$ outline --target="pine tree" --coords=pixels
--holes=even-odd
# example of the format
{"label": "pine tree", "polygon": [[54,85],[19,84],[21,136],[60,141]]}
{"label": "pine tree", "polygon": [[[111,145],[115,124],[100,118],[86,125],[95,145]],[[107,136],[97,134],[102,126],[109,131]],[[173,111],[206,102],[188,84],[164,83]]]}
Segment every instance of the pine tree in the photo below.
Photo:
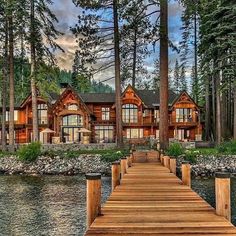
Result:
{"label": "pine tree", "polygon": [[173,81],[173,88],[175,92],[176,93],[178,94],[181,90],[181,83],[180,68],[179,63],[177,58],[176,61],[174,70]]}
{"label": "pine tree", "polygon": [[187,87],[186,74],[185,66],[183,65],[182,64],[180,71],[180,91],[187,91]]}

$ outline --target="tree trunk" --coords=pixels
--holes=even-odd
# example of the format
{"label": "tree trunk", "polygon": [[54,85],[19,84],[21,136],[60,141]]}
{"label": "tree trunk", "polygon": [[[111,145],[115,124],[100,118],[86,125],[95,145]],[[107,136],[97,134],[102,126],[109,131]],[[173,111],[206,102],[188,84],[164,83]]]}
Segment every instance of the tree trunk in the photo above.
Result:
{"label": "tree trunk", "polygon": [[2,128],[1,139],[2,151],[5,151],[6,149],[6,107],[7,93],[7,89],[8,71],[8,22],[6,18],[5,28],[5,32],[4,53],[3,59],[2,78]]}
{"label": "tree trunk", "polygon": [[[12,152],[14,152],[14,146],[15,142],[14,137],[14,44],[13,25],[13,20],[12,9],[9,13],[8,17],[9,41],[9,46],[8,44],[9,50],[9,56],[8,54],[9,62],[9,112],[9,150]],[[12,7],[11,5],[10,8]]]}
{"label": "tree trunk", "polygon": [[37,93],[35,76],[36,60],[35,38],[34,26],[35,22],[34,13],[35,12],[34,5],[34,0],[31,0],[31,40],[30,44],[31,56],[31,87],[32,105],[32,116],[33,134],[33,140],[34,142],[39,140],[39,135],[38,120],[37,101]]}
{"label": "tree trunk", "polygon": [[233,117],[233,121],[234,125],[233,124],[234,130],[233,128],[234,135],[233,133],[234,137],[234,140],[236,140],[236,84],[234,81],[234,111],[233,115],[234,113]]}
{"label": "tree trunk", "polygon": [[209,87],[209,82],[207,79],[205,86],[205,101],[206,99],[205,108],[205,137],[208,142],[210,138],[210,109],[209,92],[210,88]]}
{"label": "tree trunk", "polygon": [[168,105],[168,4],[167,0],[161,0],[160,3],[160,122],[159,126],[160,132],[160,148],[166,150],[164,149],[168,148],[169,142],[169,126]]}
{"label": "tree trunk", "polygon": [[119,32],[118,17],[117,4],[117,0],[113,0],[113,8],[114,28],[114,41],[115,61],[115,80],[116,100],[116,135],[117,147],[119,148],[123,147],[123,139],[122,120],[121,101],[121,87],[120,68],[120,57],[119,38]]}
{"label": "tree trunk", "polygon": [[221,132],[221,100],[220,83],[220,77],[221,76],[217,75],[216,82],[216,141],[218,145],[221,143],[221,135],[222,137]]}
{"label": "tree trunk", "polygon": [[133,54],[133,66],[132,73],[133,71],[132,76],[132,87],[135,88],[136,76],[136,71],[137,55],[137,27],[135,27],[134,32],[134,46],[133,51],[134,49]]}
{"label": "tree trunk", "polygon": [[195,72],[194,70],[195,82],[195,98],[194,98],[196,103],[198,103],[199,98],[198,97],[199,82],[198,81],[198,69],[197,52],[197,12],[195,8],[194,19],[194,68]]}
{"label": "tree trunk", "polygon": [[213,75],[212,80],[212,129],[213,139],[215,142],[216,138],[216,87],[215,78]]}

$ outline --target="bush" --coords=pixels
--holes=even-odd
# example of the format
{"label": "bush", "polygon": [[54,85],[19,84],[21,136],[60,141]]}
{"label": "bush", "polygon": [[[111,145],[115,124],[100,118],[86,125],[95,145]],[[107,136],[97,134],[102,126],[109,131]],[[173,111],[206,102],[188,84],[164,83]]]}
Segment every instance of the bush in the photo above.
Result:
{"label": "bush", "polygon": [[18,154],[20,160],[23,161],[28,162],[32,162],[36,160],[41,153],[41,143],[39,142],[33,142],[28,145],[23,146],[19,149],[17,154]]}
{"label": "bush", "polygon": [[121,158],[126,156],[127,154],[126,152],[118,151],[116,152],[112,152],[104,154],[101,156],[101,159],[106,162],[113,162],[119,160]]}
{"label": "bush", "polygon": [[180,145],[182,144],[176,143],[172,143],[171,145],[170,143],[169,149],[168,147],[166,154],[167,152],[167,155],[176,157],[182,155],[184,152],[184,150],[182,146]]}
{"label": "bush", "polygon": [[217,146],[217,149],[219,153],[226,154],[230,154],[235,155],[236,153],[236,141],[227,141],[229,142],[225,142]]}
{"label": "bush", "polygon": [[199,151],[187,150],[186,151],[184,157],[185,160],[188,161],[193,164],[197,162],[197,155],[201,154],[200,153]]}

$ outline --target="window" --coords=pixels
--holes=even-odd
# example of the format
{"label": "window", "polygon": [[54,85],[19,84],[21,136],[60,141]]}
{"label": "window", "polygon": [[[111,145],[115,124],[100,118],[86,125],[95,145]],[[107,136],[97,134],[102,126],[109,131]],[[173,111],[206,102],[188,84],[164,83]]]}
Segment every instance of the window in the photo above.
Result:
{"label": "window", "polygon": [[174,130],[174,134],[175,138],[179,140],[180,141],[184,141],[185,139],[189,139],[190,137],[190,130],[182,129],[176,129],[178,130]]}
{"label": "window", "polygon": [[[18,121],[18,110],[14,110],[14,121]],[[6,111],[6,122],[9,122],[10,120],[10,112],[8,111]]]}
{"label": "window", "polygon": [[122,106],[122,119],[124,123],[137,123],[138,121],[138,107],[136,105],[132,104],[126,104]]}
{"label": "window", "polygon": [[101,142],[108,143],[114,142],[114,127],[112,126],[95,126],[95,141],[99,143]]}
{"label": "window", "polygon": [[156,130],[156,139],[159,140],[160,134],[159,130]]}
{"label": "window", "polygon": [[108,107],[102,107],[102,120],[109,120],[110,118],[110,108]]}
{"label": "window", "polygon": [[154,115],[155,121],[157,124],[160,120],[160,111],[158,110],[154,110]]}
{"label": "window", "polygon": [[143,117],[148,117],[150,114],[150,110],[146,109],[144,111]]}
{"label": "window", "polygon": [[181,109],[176,109],[176,122],[192,122],[192,109],[186,108],[179,108]]}
{"label": "window", "polygon": [[67,106],[67,110],[77,111],[78,109],[78,105],[76,104],[71,104]]}
{"label": "window", "polygon": [[65,126],[82,126],[83,124],[83,119],[81,115],[66,115],[68,116],[64,116],[62,120],[62,125]]}
{"label": "window", "polygon": [[127,138],[130,139],[136,139],[143,138],[143,129],[139,129],[136,128],[132,129],[127,129]]}
{"label": "window", "polygon": [[38,120],[39,124],[46,124],[48,123],[48,119],[47,108],[48,110],[47,104],[39,104],[37,105],[38,111]]}

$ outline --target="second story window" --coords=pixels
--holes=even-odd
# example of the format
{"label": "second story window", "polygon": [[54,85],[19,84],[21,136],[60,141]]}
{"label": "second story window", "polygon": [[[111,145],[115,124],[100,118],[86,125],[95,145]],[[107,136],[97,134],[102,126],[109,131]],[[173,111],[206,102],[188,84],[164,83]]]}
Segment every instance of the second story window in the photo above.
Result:
{"label": "second story window", "polygon": [[194,121],[192,119],[192,109],[188,108],[180,108],[176,109],[176,122],[190,122]]}
{"label": "second story window", "polygon": [[109,120],[110,118],[110,108],[108,107],[102,107],[102,120]]}
{"label": "second story window", "polygon": [[38,104],[38,120],[39,124],[47,124],[48,122],[48,116],[47,111],[48,109],[47,104]]}
{"label": "second story window", "polygon": [[138,107],[136,105],[132,104],[126,104],[122,106],[122,119],[124,123],[137,123],[138,121]]}
{"label": "second story window", "polygon": [[[15,122],[18,121],[18,110],[14,110],[14,120]],[[6,111],[6,122],[9,122],[10,118],[10,112],[8,111]]]}
{"label": "second story window", "polygon": [[158,110],[154,110],[154,114],[155,122],[157,122],[157,124],[160,120],[160,111]]}

